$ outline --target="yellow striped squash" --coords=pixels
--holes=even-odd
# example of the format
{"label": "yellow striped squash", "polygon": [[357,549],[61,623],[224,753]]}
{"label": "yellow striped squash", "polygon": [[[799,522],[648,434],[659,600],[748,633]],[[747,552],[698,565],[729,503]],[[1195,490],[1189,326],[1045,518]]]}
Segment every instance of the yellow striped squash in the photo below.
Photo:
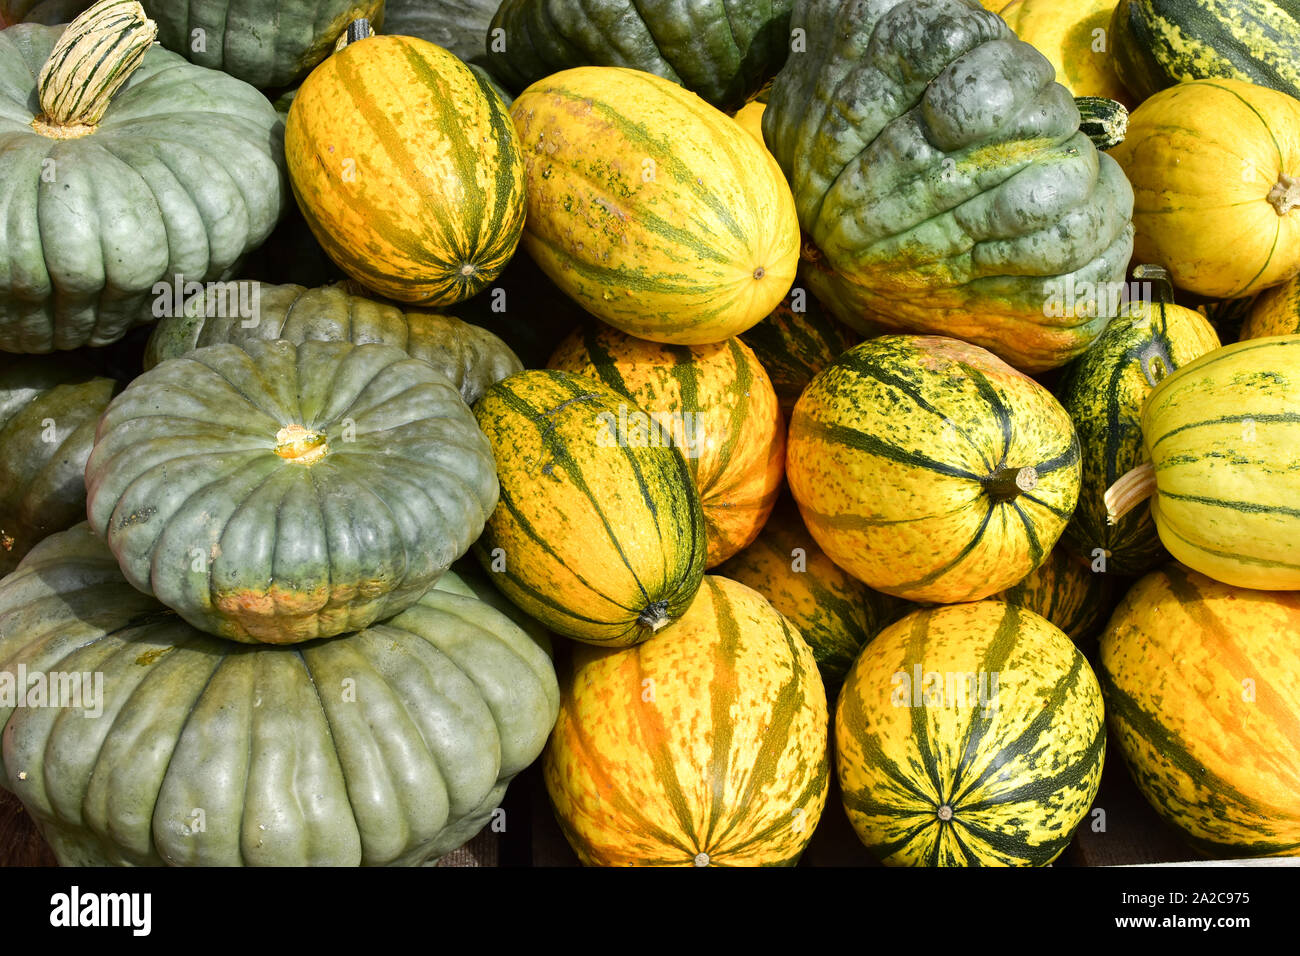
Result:
{"label": "yellow striped squash", "polygon": [[285,129],[285,151],[295,195],[314,236],[334,261],[354,280],[391,299],[430,306],[454,303],[471,297],[499,275],[517,247],[525,215],[523,157],[505,105],[487,81],[442,48],[413,37],[375,36],[352,43],[325,59],[304,81],[291,105]]}
{"label": "yellow striped squash", "polygon": [[1041,564],[1060,536],[1077,500],[1080,474],[1079,445],[1067,413],[1045,388],[982,348],[953,339],[924,336],[884,336],[859,344],[814,378],[794,409],[788,437],[787,478],[809,531],[832,560],[872,588],[915,601],[945,603],[980,599],[1013,585]]}
{"label": "yellow striped squash", "polygon": [[1300,590],[1300,470],[1297,466],[1297,450],[1300,446],[1300,335],[1247,340],[1213,351],[1174,372],[1152,391],[1142,410],[1141,423],[1147,462],[1125,474],[1106,492],[1109,512],[1119,518],[1150,496],[1151,514],[1163,544],[1177,560],[1212,578],[1241,587],[1268,590]]}
{"label": "yellow striped squash", "polygon": [[917,610],[882,631],[859,655],[838,698],[835,720],[836,763],[845,809],[860,839],[884,864],[913,866],[1047,865],[1062,852],[1097,794],[1104,759],[1105,731],[1100,687],[1085,657],[1058,628],[1037,614],[998,600]]}
{"label": "yellow striped squash", "polygon": [[596,317],[634,336],[674,344],[709,344],[723,341],[755,325],[777,305],[795,278],[800,244],[799,227],[790,190],[773,158],[731,119],[685,89],[652,74],[613,67],[583,67],[554,74],[529,86],[511,105],[527,164],[527,224],[522,241],[530,254],[555,284]]}
{"label": "yellow striped squash", "polygon": [[752,350],[734,337],[716,345],[672,346],[641,340],[604,325],[594,325],[571,333],[552,356],[548,367],[595,379],[631,399],[635,406],[660,422],[684,455],[701,498],[708,548],[707,567],[716,566],[747,546],[757,536],[773,506],[783,478],[785,451],[784,421],[770,380]]}
{"label": "yellow striped squash", "polygon": [[1240,331],[1241,340],[1263,337],[1300,334],[1300,274],[1287,282],[1264,292],[1253,303]]}
{"label": "yellow striped squash", "polygon": [[743,107],[733,116],[736,121],[744,129],[766,150],[766,145],[762,135],[761,120],[766,104],[755,99]]}
{"label": "yellow striped squash", "polygon": [[1102,629],[1113,606],[1114,576],[1101,570],[1093,571],[1091,565],[1059,545],[1051,553],[1046,561],[1014,586],[1000,593],[997,598],[1033,611],[1050,621],[1081,647],[1088,647]]}
{"label": "yellow striped squash", "polygon": [[1048,59],[1056,73],[1056,80],[1067,88],[1074,97],[1087,96],[1103,97],[1129,105],[1130,98],[1115,73],[1110,50],[1108,32],[1115,5],[1114,0],[1013,0],[997,11],[1020,39],[1032,45]]}
{"label": "yellow striped squash", "polygon": [[1223,584],[1174,562],[1138,581],[1117,609],[1100,642],[1100,671],[1110,729],[1136,784],[1153,807],[1204,853],[1233,856],[1300,855],[1300,616],[1300,597],[1292,592],[1251,591]]}
{"label": "yellow striped squash", "polygon": [[516,605],[557,633],[596,644],[623,645],[641,642],[680,617],[690,604],[703,578],[706,544],[700,500],[683,456],[657,428],[624,434],[618,428],[620,406],[639,412],[629,399],[597,381],[554,370],[527,370],[492,384],[474,407],[475,417],[493,449],[501,488],[500,501],[473,550],[496,585]]}
{"label": "yellow striped squash", "polygon": [[824,806],[829,773],[827,704],[812,653],[794,628],[758,593],[731,580],[709,575],[686,616],[648,642],[624,650],[575,646],[570,670],[561,676],[561,713],[542,760],[545,783],[562,830],[585,865],[794,865],[817,826]]}

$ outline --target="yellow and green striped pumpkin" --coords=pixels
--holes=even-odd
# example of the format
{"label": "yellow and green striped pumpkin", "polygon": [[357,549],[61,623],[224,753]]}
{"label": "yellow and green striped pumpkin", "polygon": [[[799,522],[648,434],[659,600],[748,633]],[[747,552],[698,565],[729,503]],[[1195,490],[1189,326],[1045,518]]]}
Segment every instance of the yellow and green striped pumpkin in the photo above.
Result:
{"label": "yellow and green striped pumpkin", "polygon": [[719,567],[717,573],[749,586],[767,598],[775,608],[789,619],[812,649],[827,688],[837,688],[860,649],[886,625],[910,609],[908,602],[870,589],[831,561],[808,533],[792,499],[783,495],[754,543]]}
{"label": "yellow and green striped pumpkin", "polygon": [[1125,474],[1105,494],[1110,514],[1120,518],[1150,496],[1150,512],[1163,544],[1178,561],[1219,581],[1242,587],[1269,590],[1300,590],[1300,470],[1297,466],[1297,450],[1300,446],[1300,335],[1245,340],[1209,353],[1168,376],[1152,391],[1142,410],[1141,425],[1147,462]]}
{"label": "yellow and green striped pumpkin", "polygon": [[632,648],[614,649],[574,646],[570,671],[561,674],[561,713],[542,760],[545,783],[562,830],[585,865],[794,865],[811,837],[824,808],[829,772],[826,695],[811,652],[794,628],[759,593],[726,578],[709,575],[686,616],[651,640]]}
{"label": "yellow and green striped pumpkin", "polygon": [[785,424],[770,380],[751,349],[734,337],[716,345],[676,346],[644,341],[604,325],[594,324],[571,334],[553,354],[548,367],[595,379],[633,400],[636,407],[659,419],[684,454],[702,501],[708,552],[706,567],[716,566],[747,546],[757,536],[774,504],[784,476]]}
{"label": "yellow and green striped pumpkin", "polygon": [[1266,291],[1254,301],[1240,331],[1241,340],[1273,336],[1295,335],[1300,334],[1300,274],[1287,282]]}
{"label": "yellow and green striped pumpkin", "polygon": [[1100,642],[1100,671],[1110,729],[1136,784],[1153,807],[1204,853],[1232,856],[1300,855],[1300,604],[1294,592],[1253,591],[1223,584],[1174,562],[1140,580],[1121,603]]}
{"label": "yellow and green striped pumpkin", "polygon": [[1091,565],[1058,544],[1045,562],[1014,586],[1000,593],[997,598],[1035,612],[1050,621],[1081,647],[1087,647],[1102,629],[1113,606],[1115,576],[1102,571],[1093,571]]}
{"label": "yellow and green striped pumpkin", "polygon": [[557,633],[594,644],[623,645],[641,642],[685,614],[702,581],[706,551],[704,523],[699,496],[684,458],[664,433],[655,430],[623,441],[618,429],[619,407],[632,405],[628,398],[597,381],[554,370],[527,370],[490,385],[473,410],[496,458],[501,498],[473,550],[496,585],[516,605]]}
{"label": "yellow and green striped pumpkin", "polygon": [[747,330],[775,308],[795,278],[800,244],[799,226],[790,190],[773,157],[729,117],[672,82],[647,73],[613,67],[585,67],[559,72],[528,87],[511,106],[527,165],[527,223],[523,239],[526,249],[555,284],[592,314],[627,333],[654,341],[686,345],[718,343]]}
{"label": "yellow and green striped pumpkin", "polygon": [[285,129],[285,151],[295,195],[314,236],[334,261],[353,279],[390,299],[429,306],[451,304],[471,297],[498,276],[516,249],[525,216],[523,156],[505,105],[487,81],[442,48],[413,37],[377,36],[355,41],[327,58],[303,81],[290,109]]}
{"label": "yellow and green striped pumpkin", "polygon": [[810,533],[833,561],[874,589],[919,602],[954,602],[980,599],[1015,584],[1042,563],[1058,539],[1076,503],[1079,485],[1079,446],[1067,413],[1045,388],[982,348],[949,338],[922,336],[883,336],[850,349],[814,379],[794,409],[787,444],[787,479]]}
{"label": "yellow and green striped pumpkin", "polygon": [[861,841],[889,866],[1047,865],[1063,851],[1096,795],[1103,765],[1105,736],[1101,690],[1085,657],[1058,628],[1037,614],[1001,601],[989,600],[915,611],[883,630],[863,651],[848,674],[835,711],[836,766],[846,812]]}

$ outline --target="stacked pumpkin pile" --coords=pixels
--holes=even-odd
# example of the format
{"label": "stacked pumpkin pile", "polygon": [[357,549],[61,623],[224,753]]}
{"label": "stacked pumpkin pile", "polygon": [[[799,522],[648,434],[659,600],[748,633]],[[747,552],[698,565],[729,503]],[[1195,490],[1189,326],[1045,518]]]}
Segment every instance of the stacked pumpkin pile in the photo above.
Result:
{"label": "stacked pumpkin pile", "polygon": [[833,759],[844,807],[862,843],[889,865],[1045,864],[1060,856],[1097,796],[1108,732],[1146,798],[1202,851],[1227,855],[1300,854],[1300,556],[1294,535],[1300,390],[1300,81],[1286,6],[1254,0],[1230,24],[1191,0],[1015,0],[998,15],[970,0],[696,4],[689,21],[668,10],[628,17],[629,0],[338,3],[285,0],[209,24],[201,7],[133,1],[1,5],[0,60],[0,127],[11,216],[1,294],[0,437],[0,615],[0,673],[103,677],[96,721],[0,693],[1,782],[22,800],[64,863],[425,863],[461,844],[489,820],[511,778],[538,757],[558,822],[585,864],[794,864],[821,820]]}

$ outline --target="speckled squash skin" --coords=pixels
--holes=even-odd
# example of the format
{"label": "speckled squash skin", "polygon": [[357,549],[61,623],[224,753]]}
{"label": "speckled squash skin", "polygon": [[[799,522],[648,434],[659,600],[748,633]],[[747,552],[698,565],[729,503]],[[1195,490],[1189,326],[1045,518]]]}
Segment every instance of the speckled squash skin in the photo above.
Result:
{"label": "speckled squash skin", "polygon": [[812,654],[795,629],[756,592],[727,578],[709,575],[685,617],[650,641],[625,650],[575,647],[570,669],[562,673],[560,717],[543,757],[543,774],[560,827],[579,858],[585,865],[725,866],[794,865],[811,837],[824,808],[829,772],[826,696]]}
{"label": "speckled squash skin", "polygon": [[[870,322],[898,331],[954,336],[986,348],[1030,374],[1057,367],[1083,352],[1112,316],[1101,297],[1084,292],[1085,284],[1122,280],[1132,249],[1132,191],[1120,168],[1079,130],[1080,117],[1069,90],[1054,81],[1050,62],[1016,37],[1000,18],[969,0],[799,0],[792,15],[792,27],[806,31],[807,51],[790,57],[773,84],[762,122],[765,141],[789,180],[805,238],[800,275],[809,288],[839,319],[870,335]],[[1056,315],[1044,305],[1071,282],[1080,292],[1080,307]]]}
{"label": "speckled squash skin", "polygon": [[914,601],[947,603],[980,599],[1015,584],[1045,560],[1064,528],[1079,495],[1079,445],[1067,413],[1045,388],[981,348],[952,339],[922,336],[882,336],[851,349],[815,378],[795,407],[787,442],[787,480],[809,531],[833,561],[872,588]]}
{"label": "speckled squash skin", "polygon": [[1261,293],[1252,305],[1240,331],[1241,340],[1273,336],[1300,335],[1300,274],[1287,282]]}
{"label": "speckled squash skin", "polygon": [[159,599],[198,629],[245,642],[290,643],[352,631],[396,614],[416,601],[479,534],[498,497],[491,450],[460,396],[445,375],[393,346],[308,341],[299,345],[278,341],[214,345],[162,363],[133,381],[101,418],[86,472],[89,524],[106,538],[130,584]]}
{"label": "speckled squash skin", "polygon": [[1300,722],[1300,597],[1294,593],[1250,590],[1223,584],[1174,562],[1140,580],[1120,604],[1100,641],[1100,674],[1110,728],[1135,783],[1157,812],[1205,854],[1232,857],[1300,855],[1300,809],[1296,797],[1300,779],[1300,750],[1296,729]]}
{"label": "speckled squash skin", "polygon": [[416,311],[405,312],[396,306],[349,293],[343,284],[311,289],[296,285],[259,284],[255,315],[247,319],[236,310],[221,306],[209,290],[188,301],[182,314],[160,319],[149,340],[143,362],[146,370],[167,359],[178,357],[192,350],[217,344],[284,339],[296,345],[311,340],[393,345],[426,362],[450,378],[467,404],[472,405],[490,384],[524,368],[516,355],[493,333],[450,316]]}
{"label": "speckled squash skin", "polygon": [[512,777],[538,757],[556,717],[559,691],[546,647],[481,600],[450,571],[407,611],[362,631],[290,647],[247,647],[201,633],[126,582],[106,545],[83,524],[44,540],[0,586],[0,669],[49,674],[100,674],[99,691],[59,707],[0,706],[5,743],[0,782],[21,799],[64,866],[334,866],[427,864],[464,843],[490,819]]}
{"label": "speckled squash skin", "polygon": [[1015,585],[996,595],[997,599],[1012,603],[1038,614],[1056,626],[1082,648],[1094,647],[1097,636],[1104,626],[1114,605],[1116,576],[1108,571],[1094,570],[1090,564],[1058,545],[1041,565]]}
{"label": "speckled squash skin", "polygon": [[1051,863],[1066,847],[1097,794],[1102,770],[1106,735],[1100,687],[1085,657],[1059,629],[1037,614],[998,600],[917,610],[885,629],[865,648],[850,671],[838,700],[835,719],[836,765],[846,812],[861,841],[885,864],[912,866],[1041,866]]}
{"label": "speckled squash skin", "polygon": [[749,545],[759,533],[772,509],[784,477],[785,424],[771,381],[753,351],[737,338],[710,346],[667,346],[638,339],[603,325],[577,330],[559,345],[548,367],[595,379],[630,398],[644,412],[660,416],[685,458],[701,498],[708,546],[707,568],[715,567]]}

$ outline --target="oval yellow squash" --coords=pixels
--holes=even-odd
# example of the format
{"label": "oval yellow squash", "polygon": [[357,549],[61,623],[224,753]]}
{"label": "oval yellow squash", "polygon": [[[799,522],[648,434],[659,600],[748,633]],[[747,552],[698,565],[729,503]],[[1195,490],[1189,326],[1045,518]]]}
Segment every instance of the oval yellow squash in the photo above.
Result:
{"label": "oval yellow squash", "polygon": [[1109,45],[1109,25],[1115,6],[1114,0],[1013,0],[997,11],[1020,39],[1031,44],[1049,60],[1056,72],[1056,79],[1076,97],[1087,96],[1105,97],[1128,105],[1130,98],[1114,72]]}

